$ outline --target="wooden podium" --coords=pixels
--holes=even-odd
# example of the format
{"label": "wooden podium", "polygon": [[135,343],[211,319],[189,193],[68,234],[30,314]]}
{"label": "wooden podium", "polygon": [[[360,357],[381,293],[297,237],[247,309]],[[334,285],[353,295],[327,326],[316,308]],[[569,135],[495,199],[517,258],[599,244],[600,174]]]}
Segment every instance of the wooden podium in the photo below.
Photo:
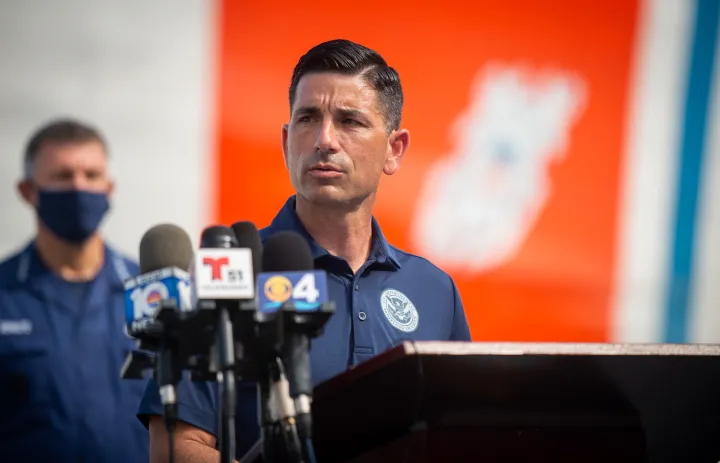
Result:
{"label": "wooden podium", "polygon": [[316,387],[313,406],[315,447],[319,463],[342,462],[356,463],[405,462],[503,462],[611,463],[638,462],[717,463],[720,459],[720,345],[699,345],[512,343],[406,342]]}

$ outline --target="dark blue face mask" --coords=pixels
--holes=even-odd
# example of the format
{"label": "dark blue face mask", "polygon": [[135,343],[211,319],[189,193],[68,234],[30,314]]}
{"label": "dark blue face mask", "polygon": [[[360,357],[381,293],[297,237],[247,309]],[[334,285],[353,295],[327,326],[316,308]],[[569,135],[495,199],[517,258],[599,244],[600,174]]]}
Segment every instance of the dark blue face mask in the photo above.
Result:
{"label": "dark blue face mask", "polygon": [[48,191],[40,189],[37,209],[40,220],[56,235],[65,241],[76,244],[82,243],[95,233],[109,208],[109,202],[107,194],[78,190]]}

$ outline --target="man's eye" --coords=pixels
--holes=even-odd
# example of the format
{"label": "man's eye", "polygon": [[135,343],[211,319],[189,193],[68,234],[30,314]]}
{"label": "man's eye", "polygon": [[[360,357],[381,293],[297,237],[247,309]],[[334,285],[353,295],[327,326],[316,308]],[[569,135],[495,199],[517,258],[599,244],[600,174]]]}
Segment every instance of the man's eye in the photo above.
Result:
{"label": "man's eye", "polygon": [[52,175],[53,179],[60,180],[72,180],[74,176],[74,172],[70,171],[61,171]]}
{"label": "man's eye", "polygon": [[310,122],[311,120],[311,116],[301,116],[303,117],[298,118],[297,122],[303,123]]}
{"label": "man's eye", "polygon": [[355,125],[359,125],[359,122],[353,119],[347,118],[348,119],[344,119],[343,122],[344,124]]}

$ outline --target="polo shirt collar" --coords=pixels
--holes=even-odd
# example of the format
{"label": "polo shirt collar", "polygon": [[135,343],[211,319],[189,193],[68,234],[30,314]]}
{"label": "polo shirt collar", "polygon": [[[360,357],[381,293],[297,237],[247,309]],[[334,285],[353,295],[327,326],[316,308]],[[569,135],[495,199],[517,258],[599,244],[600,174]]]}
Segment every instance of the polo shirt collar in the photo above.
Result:
{"label": "polo shirt collar", "polygon": [[[296,196],[292,195],[286,202],[282,208],[273,220],[270,227],[275,231],[286,230],[295,231],[305,238],[308,243],[314,259],[329,255],[329,252],[317,243],[307,231],[296,214]],[[370,260],[374,260],[381,264],[389,264],[397,269],[401,267],[395,251],[389,244],[385,238],[377,221],[373,215],[372,220],[372,230],[373,234],[372,243],[370,254]]]}

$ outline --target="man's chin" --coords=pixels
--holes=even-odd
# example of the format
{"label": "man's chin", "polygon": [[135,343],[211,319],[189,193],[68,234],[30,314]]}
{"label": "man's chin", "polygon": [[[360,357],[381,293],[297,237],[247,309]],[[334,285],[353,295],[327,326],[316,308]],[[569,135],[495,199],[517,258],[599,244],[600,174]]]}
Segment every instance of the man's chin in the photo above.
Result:
{"label": "man's chin", "polygon": [[322,185],[303,191],[301,195],[304,200],[313,205],[327,208],[338,209],[346,209],[351,208],[362,202],[362,199],[356,198],[336,186],[330,185]]}

